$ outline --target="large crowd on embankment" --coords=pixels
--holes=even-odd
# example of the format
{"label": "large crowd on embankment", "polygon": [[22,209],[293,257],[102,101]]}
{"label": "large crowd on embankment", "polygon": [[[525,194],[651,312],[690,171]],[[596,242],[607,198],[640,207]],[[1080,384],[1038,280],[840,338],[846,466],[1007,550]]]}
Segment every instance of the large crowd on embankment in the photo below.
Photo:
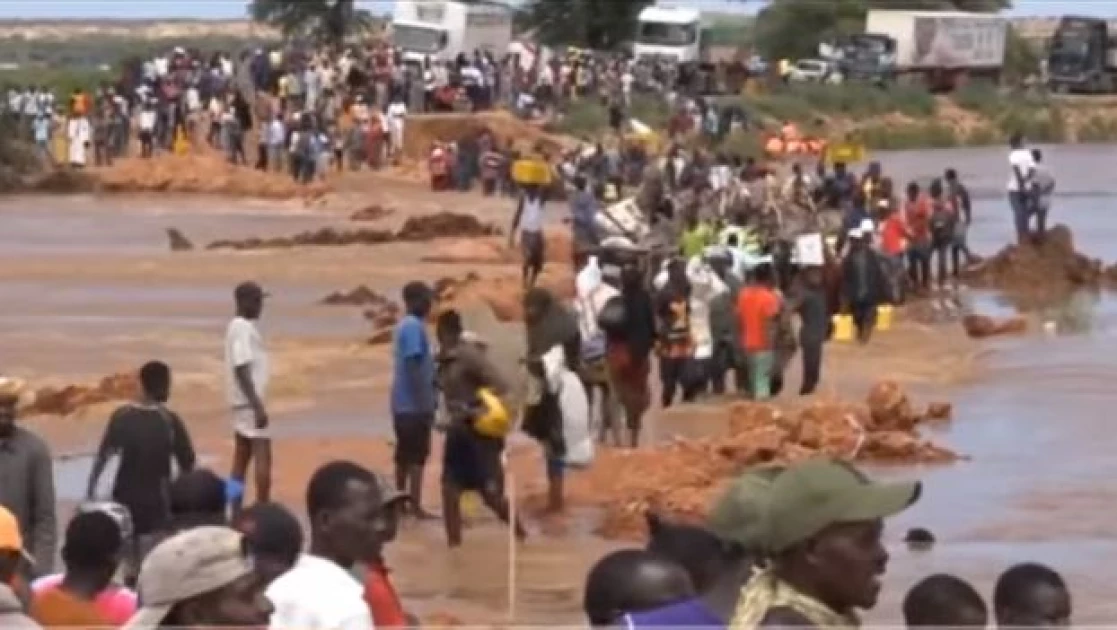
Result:
{"label": "large crowd on embankment", "polygon": [[[323,463],[307,482],[303,520],[272,499],[268,343],[257,325],[266,305],[264,287],[247,281],[234,289],[236,315],[227,326],[223,375],[234,444],[233,470],[226,480],[198,465],[188,426],[170,409],[171,368],[157,360],[142,366],[136,398],[113,413],[99,448],[86,501],[64,529],[61,572],[54,572],[57,518],[49,449],[17,420],[27,388],[15,378],[4,379],[0,400],[0,621],[19,626],[367,628],[418,624],[394,589],[383,555],[402,523],[430,517],[422,490],[435,430],[445,431],[440,484],[448,544],[462,545],[461,497],[473,493],[523,538],[533,534],[505,496],[502,451],[517,426],[539,443],[546,470],[548,509],[565,509],[567,484],[609,462],[619,444],[653,454],[641,466],[667,465],[667,448],[641,444],[643,418],[654,403],[667,408],[733,392],[741,438],[686,451],[685,461],[716,467],[692,472],[709,502],[680,513],[701,519],[675,523],[672,516],[648,515],[649,543],[601,558],[586,577],[583,604],[591,625],[750,627],[765,626],[858,627],[858,612],[874,607],[888,562],[882,522],[919,500],[920,483],[877,484],[847,462],[867,454],[949,459],[949,454],[923,445],[913,427],[925,417],[889,384],[872,391],[866,411],[815,406],[794,417],[764,403],[791,394],[782,386],[791,355],[802,355],[801,396],[811,396],[820,382],[823,349],[833,336],[868,344],[901,302],[931,294],[947,296],[956,277],[1012,271],[982,263],[966,268],[969,197],[959,175],[948,170],[928,186],[897,186],[879,164],[858,178],[841,163],[809,174],[797,165],[784,176],[748,157],[670,148],[662,161],[638,146],[629,153],[603,147],[565,158],[553,175],[567,187],[570,220],[569,287],[565,295],[540,286],[547,260],[550,175],[516,181],[517,206],[507,235],[521,244],[522,310],[526,347],[522,421],[512,418],[513,375],[500,373],[454,303],[471,287],[408,283],[391,341],[394,480],[350,460]],[[1007,566],[989,601],[957,575],[934,574],[910,589],[902,615],[909,626],[1044,626],[1070,623],[1071,593],[1059,573],[1037,563]],[[1018,231],[1015,251],[1076,257],[1045,224],[1055,184],[1040,155],[1014,139],[1006,187]],[[119,465],[109,496],[98,497],[99,478],[114,457]],[[483,168],[464,185],[493,179]],[[610,214],[627,206],[628,223]],[[244,507],[248,485],[258,503]],[[619,483],[604,473],[594,483]]]}

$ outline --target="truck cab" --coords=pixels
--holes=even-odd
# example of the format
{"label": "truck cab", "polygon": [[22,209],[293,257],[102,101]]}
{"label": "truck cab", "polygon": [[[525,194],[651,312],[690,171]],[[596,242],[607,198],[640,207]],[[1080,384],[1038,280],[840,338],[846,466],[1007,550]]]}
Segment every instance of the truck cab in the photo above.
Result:
{"label": "truck cab", "polygon": [[646,59],[662,59],[682,64],[699,63],[702,58],[702,15],[697,9],[651,6],[642,10],[638,17],[637,30],[633,45],[633,55],[637,60]]}
{"label": "truck cab", "polygon": [[872,33],[861,33],[841,36],[819,44],[819,57],[832,63],[845,81],[864,81],[882,85],[894,80],[896,61],[896,40],[887,35]]}
{"label": "truck cab", "polygon": [[1047,61],[1048,84],[1051,90],[1058,92],[1105,93],[1117,92],[1117,45],[1109,31],[1107,20],[1087,17],[1067,16],[1061,19],[1052,38]]}

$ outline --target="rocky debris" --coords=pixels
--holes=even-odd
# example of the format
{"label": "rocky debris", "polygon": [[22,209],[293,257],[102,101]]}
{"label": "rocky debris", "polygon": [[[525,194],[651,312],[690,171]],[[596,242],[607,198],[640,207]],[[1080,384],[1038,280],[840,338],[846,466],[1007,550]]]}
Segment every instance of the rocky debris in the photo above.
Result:
{"label": "rocky debris", "polygon": [[378,204],[374,204],[358,210],[351,214],[349,218],[353,221],[377,221],[390,216],[395,213],[395,209],[391,208],[386,208]]}
{"label": "rocky debris", "polygon": [[194,249],[193,243],[177,228],[172,227],[165,230],[167,234],[171,250],[175,252],[182,251],[189,251]]}
{"label": "rocky debris", "polygon": [[373,346],[384,345],[390,342],[393,336],[393,328],[383,328],[373,333],[367,340],[367,344]]}
{"label": "rocky debris", "polygon": [[94,386],[70,384],[60,388],[52,387],[43,387],[35,391],[33,401],[23,411],[29,415],[50,415],[67,416],[88,406],[115,400],[136,399],[141,391],[137,375],[133,373],[117,373],[103,378]]}
{"label": "rocky debris", "polygon": [[392,303],[390,299],[380,294],[364,285],[360,285],[348,291],[336,291],[331,293],[322,299],[321,303],[327,305],[344,305],[353,306],[376,305],[387,303]]}
{"label": "rocky debris", "polygon": [[411,241],[424,241],[444,237],[462,237],[466,238],[490,236],[502,234],[502,229],[492,224],[483,223],[473,215],[448,212],[440,212],[434,214],[410,217],[405,222],[396,235],[396,240]]}
{"label": "rocky debris", "polygon": [[206,250],[220,250],[224,249],[241,250],[276,249],[300,246],[320,246],[377,245],[394,241],[394,235],[391,231],[368,229],[343,230],[327,227],[316,230],[302,232],[290,237],[274,237],[266,238],[254,237],[238,240],[220,240],[212,242],[206,246]]}
{"label": "rocky debris", "polygon": [[98,180],[101,189],[106,192],[153,192],[204,193],[274,199],[312,198],[321,196],[330,190],[329,183],[315,182],[306,185],[297,183],[285,173],[263,171],[230,164],[223,154],[209,150],[185,155],[163,154],[148,159],[134,158],[118,160],[111,166],[90,171]]}
{"label": "rocky debris", "polygon": [[[1078,287],[1099,285],[1111,276],[1103,267],[1102,262],[1079,253],[1075,250],[1072,232],[1064,225],[1057,225],[1049,230],[1042,241],[1009,245],[996,254],[970,266],[964,272],[965,281],[972,286],[995,289],[1008,293],[1036,298],[1048,297],[1057,298]],[[1117,278],[1117,271],[1113,271],[1113,277]]]}
{"label": "rocky debris", "polygon": [[968,336],[972,338],[985,338],[1000,335],[1022,334],[1027,331],[1028,323],[1024,317],[1018,316],[1007,318],[999,319],[983,315],[973,314],[962,317],[962,324]]}
{"label": "rocky debris", "polygon": [[[816,402],[796,411],[784,411],[768,403],[739,402],[728,407],[729,431],[725,435],[696,439],[676,439],[668,444],[633,450],[602,449],[591,468],[569,475],[566,482],[567,504],[600,507],[605,512],[599,531],[608,538],[641,538],[646,530],[645,514],[650,509],[669,517],[693,521],[701,520],[725,482],[746,467],[765,462],[793,462],[821,453],[857,461],[889,463],[944,463],[956,460],[957,454],[923,439],[917,431],[924,414],[916,413],[905,392],[894,383],[881,383],[874,387],[863,405],[833,401]],[[528,495],[528,507],[543,500],[541,493]]]}

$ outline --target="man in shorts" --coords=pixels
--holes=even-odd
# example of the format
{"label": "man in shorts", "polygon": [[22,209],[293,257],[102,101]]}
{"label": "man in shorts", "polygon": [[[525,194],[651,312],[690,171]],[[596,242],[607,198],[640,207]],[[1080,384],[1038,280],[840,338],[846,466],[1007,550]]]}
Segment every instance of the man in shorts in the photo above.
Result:
{"label": "man in shorts", "polygon": [[407,313],[396,326],[393,341],[393,378],[391,396],[391,408],[396,441],[394,458],[397,489],[411,498],[410,506],[415,516],[422,518],[435,517],[422,509],[423,472],[429,456],[436,406],[434,357],[424,322],[433,304],[431,289],[421,282],[410,282],[403,289],[403,299]]}
{"label": "man in shorts", "polygon": [[[249,464],[255,460],[256,501],[263,502],[270,501],[271,471],[271,450],[269,420],[264,404],[269,378],[269,360],[262,337],[256,325],[261,315],[265,293],[256,282],[244,282],[237,286],[234,292],[236,315],[227,327],[225,344],[226,386],[234,430],[234,450],[231,474],[231,480],[243,484]],[[233,513],[239,512],[242,500],[238,498],[233,503]]]}

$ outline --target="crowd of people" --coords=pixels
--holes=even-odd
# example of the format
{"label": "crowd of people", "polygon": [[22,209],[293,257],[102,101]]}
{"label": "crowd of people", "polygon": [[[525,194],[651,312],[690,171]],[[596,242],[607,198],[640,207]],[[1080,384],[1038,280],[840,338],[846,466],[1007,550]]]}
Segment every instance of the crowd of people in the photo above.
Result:
{"label": "crowd of people", "polygon": [[[548,509],[563,510],[566,471],[592,465],[595,442],[639,447],[644,416],[652,404],[652,357],[656,357],[661,407],[724,393],[731,370],[738,395],[761,401],[780,395],[791,356],[802,351],[801,396],[815,392],[835,315],[850,316],[862,344],[870,342],[879,307],[949,286],[971,254],[966,239],[973,212],[969,192],[954,168],[924,187],[911,181],[902,194],[877,162],[858,178],[841,162],[807,173],[798,163],[782,176],[751,158],[670,147],[661,161],[640,143],[563,155],[555,173],[568,192],[577,279],[572,305],[536,284],[543,271],[548,189],[512,181],[513,150],[482,134],[447,151],[431,173],[439,188],[505,193],[518,197],[510,232],[523,249],[526,394],[519,428],[539,442],[546,465]],[[308,481],[305,505],[306,532],[290,509],[273,501],[268,346],[258,326],[267,292],[248,281],[234,289],[235,315],[226,329],[224,378],[235,448],[228,478],[199,467],[187,424],[170,408],[171,368],[155,360],[138,370],[142,395],[113,412],[95,458],[85,501],[65,526],[61,571],[54,571],[57,521],[51,453],[45,442],[16,421],[23,385],[10,378],[0,384],[0,621],[18,627],[56,626],[199,627],[243,626],[298,630],[415,626],[393,588],[383,556],[403,517],[433,518],[422,488],[436,430],[445,433],[440,479],[442,518],[449,546],[463,544],[461,496],[472,492],[522,540],[529,532],[506,497],[502,452],[513,428],[512,374],[503,373],[458,311],[441,311],[428,335],[435,292],[421,281],[403,287],[404,315],[394,331],[391,406],[395,439],[392,479],[351,461],[324,463]],[[141,64],[127,90],[118,86],[72,95],[67,114],[68,161],[83,166],[87,146],[99,165],[126,154],[134,130],[144,157],[174,149],[183,138],[202,138],[243,165],[249,129],[258,131],[257,168],[283,170],[305,182],[332,168],[378,166],[402,151],[407,112],[444,108],[463,97],[477,110],[501,101],[546,108],[554,97],[592,97],[608,92],[621,118],[639,66],[562,58],[525,71],[516,60],[486,56],[408,66],[387,46],[332,56],[257,51],[238,58],[217,54],[207,62],[183,49]],[[876,484],[845,462],[813,458],[787,467],[757,467],[732,480],[704,526],[675,524],[650,514],[648,547],[611,553],[595,564],[586,578],[584,608],[590,625],[733,627],[782,626],[850,627],[860,625],[857,612],[874,608],[889,556],[882,545],[883,522],[918,500],[920,484]],[[934,574],[910,589],[901,612],[909,627],[1066,625],[1072,616],[1069,590],[1055,570],[1024,563],[1007,569],[995,585],[991,609],[977,590],[956,575]],[[1055,182],[1040,153],[1013,137],[1007,189],[1020,241],[1044,232]],[[667,250],[658,260],[613,247],[601,216],[626,193]],[[43,148],[50,144],[53,101],[42,88],[8,93],[8,115],[16,117]],[[673,136],[700,129],[719,135],[742,119],[696,101],[681,109]],[[806,233],[787,233],[793,214],[808,217]],[[118,470],[107,491],[100,480],[114,458]],[[255,504],[243,506],[251,467]],[[641,82],[674,81],[654,68]],[[817,258],[797,238],[814,235]]]}

